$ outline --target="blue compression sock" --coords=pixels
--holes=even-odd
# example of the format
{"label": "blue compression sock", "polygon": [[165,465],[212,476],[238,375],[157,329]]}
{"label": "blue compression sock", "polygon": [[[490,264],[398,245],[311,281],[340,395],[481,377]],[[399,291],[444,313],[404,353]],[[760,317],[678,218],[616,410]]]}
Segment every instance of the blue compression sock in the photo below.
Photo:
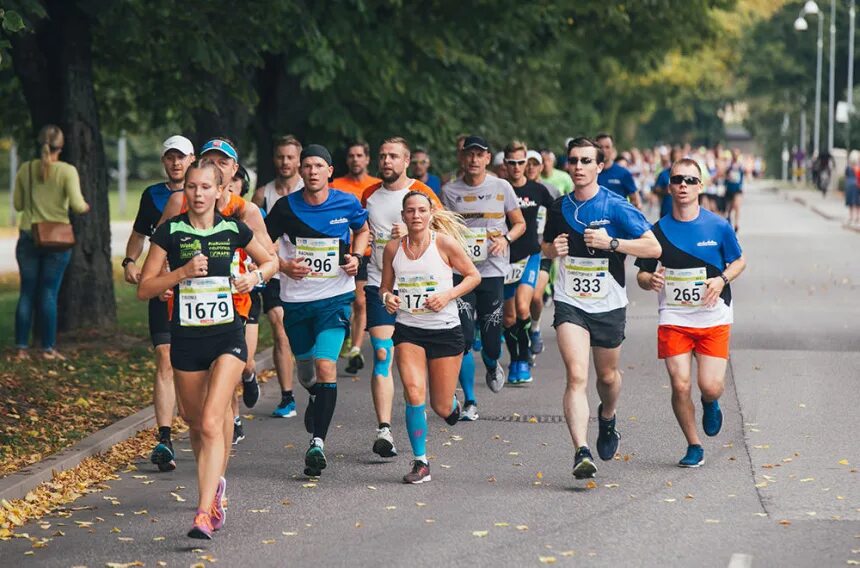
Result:
{"label": "blue compression sock", "polygon": [[414,406],[406,404],[405,417],[406,426],[414,456],[422,456],[426,455],[427,423],[425,404]]}
{"label": "blue compression sock", "polygon": [[476,401],[474,388],[475,376],[475,365],[473,353],[471,350],[465,354],[463,358],[459,375],[459,381],[464,393],[465,401]]}

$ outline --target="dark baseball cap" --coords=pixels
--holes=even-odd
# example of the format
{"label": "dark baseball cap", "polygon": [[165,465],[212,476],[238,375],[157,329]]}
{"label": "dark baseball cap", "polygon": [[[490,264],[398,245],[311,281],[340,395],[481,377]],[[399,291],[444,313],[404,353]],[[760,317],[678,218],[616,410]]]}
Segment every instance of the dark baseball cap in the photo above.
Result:
{"label": "dark baseball cap", "polygon": [[489,145],[483,138],[479,136],[472,135],[465,138],[463,145],[463,150],[467,150],[473,148],[477,148],[485,151],[489,150]]}

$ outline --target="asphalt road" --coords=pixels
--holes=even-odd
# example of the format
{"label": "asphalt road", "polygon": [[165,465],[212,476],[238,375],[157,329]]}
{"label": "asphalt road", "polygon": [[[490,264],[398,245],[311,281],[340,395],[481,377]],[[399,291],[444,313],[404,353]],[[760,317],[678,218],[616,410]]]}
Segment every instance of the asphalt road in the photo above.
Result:
{"label": "asphalt road", "polygon": [[[240,444],[228,473],[229,510],[226,527],[209,543],[184,537],[192,518],[197,485],[188,442],[179,443],[179,468],[171,474],[159,474],[147,463],[109,483],[110,489],[80,498],[70,518],[54,517],[24,527],[30,535],[50,538],[45,547],[34,550],[25,538],[0,543],[0,566],[99,566],[137,561],[150,565],[187,566],[215,558],[220,566],[439,566],[458,564],[481,566],[575,565],[580,566],[843,566],[860,560],[860,443],[857,436],[860,317],[856,299],[860,291],[859,235],[763,189],[747,192],[741,239],[750,268],[735,285],[736,315],[730,371],[722,403],[725,415],[723,432],[705,442],[706,466],[694,471],[675,467],[686,447],[671,411],[667,376],[656,358],[656,298],[637,289],[629,269],[631,305],[623,353],[624,387],[619,415],[620,457],[600,464],[595,488],[571,477],[573,448],[560,415],[563,371],[548,321],[543,325],[548,348],[538,361],[535,384],[527,388],[507,388],[495,395],[482,385],[478,392],[481,420],[450,427],[433,416],[429,444],[433,482],[409,487],[399,482],[409,467],[409,448],[403,425],[403,404],[398,393],[394,425],[400,458],[379,460],[370,452],[375,427],[366,372],[357,379],[342,377],[335,421],[325,447],[331,464],[315,485],[301,474],[308,437],[299,418],[280,420],[267,417],[276,401],[272,389],[244,421],[248,438]],[[596,413],[596,395],[591,388],[592,414]]]}

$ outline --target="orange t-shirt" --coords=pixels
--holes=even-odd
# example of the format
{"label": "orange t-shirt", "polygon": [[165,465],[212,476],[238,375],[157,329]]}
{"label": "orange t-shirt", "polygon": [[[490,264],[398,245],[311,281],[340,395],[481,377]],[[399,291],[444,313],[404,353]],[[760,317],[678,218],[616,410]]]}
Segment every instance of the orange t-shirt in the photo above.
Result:
{"label": "orange t-shirt", "polygon": [[[219,211],[222,217],[237,217],[245,211],[246,202],[243,198],[236,194],[231,193],[230,198],[226,206]],[[249,293],[243,294],[233,294],[234,307],[241,317],[247,320],[251,307],[251,299]],[[248,256],[243,249],[239,249],[240,253],[238,258],[234,257],[234,262],[238,262],[238,272],[243,273],[247,271],[247,267],[243,261]],[[184,195],[180,213],[186,213],[188,209],[187,199]],[[169,313],[172,314],[172,296],[168,304]]]}
{"label": "orange t-shirt", "polygon": [[361,200],[365,190],[374,185],[383,181],[380,179],[367,174],[357,181],[348,176],[336,178],[331,182],[331,187],[335,189],[353,194],[357,198]]}

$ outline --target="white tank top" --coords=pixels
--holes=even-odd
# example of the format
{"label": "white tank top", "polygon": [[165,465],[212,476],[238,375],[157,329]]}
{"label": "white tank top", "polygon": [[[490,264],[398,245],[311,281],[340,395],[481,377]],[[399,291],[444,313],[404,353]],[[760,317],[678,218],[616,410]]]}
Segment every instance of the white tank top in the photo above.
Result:
{"label": "white tank top", "polygon": [[[276,189],[276,183],[274,179],[264,186],[264,201],[266,208],[266,214],[270,213],[275,204],[283,195],[279,194]],[[299,178],[296,186],[289,191],[290,194],[300,190],[305,186],[302,178]]]}
{"label": "white tank top", "polygon": [[438,292],[443,292],[453,288],[453,270],[440,256],[436,242],[436,233],[431,231],[431,241],[425,252],[416,260],[410,259],[405,252],[406,238],[402,239],[393,260],[393,270],[401,306],[396,315],[396,322],[403,325],[424,329],[450,329],[460,325],[457,301],[452,299],[439,313],[422,307],[427,297]]}

